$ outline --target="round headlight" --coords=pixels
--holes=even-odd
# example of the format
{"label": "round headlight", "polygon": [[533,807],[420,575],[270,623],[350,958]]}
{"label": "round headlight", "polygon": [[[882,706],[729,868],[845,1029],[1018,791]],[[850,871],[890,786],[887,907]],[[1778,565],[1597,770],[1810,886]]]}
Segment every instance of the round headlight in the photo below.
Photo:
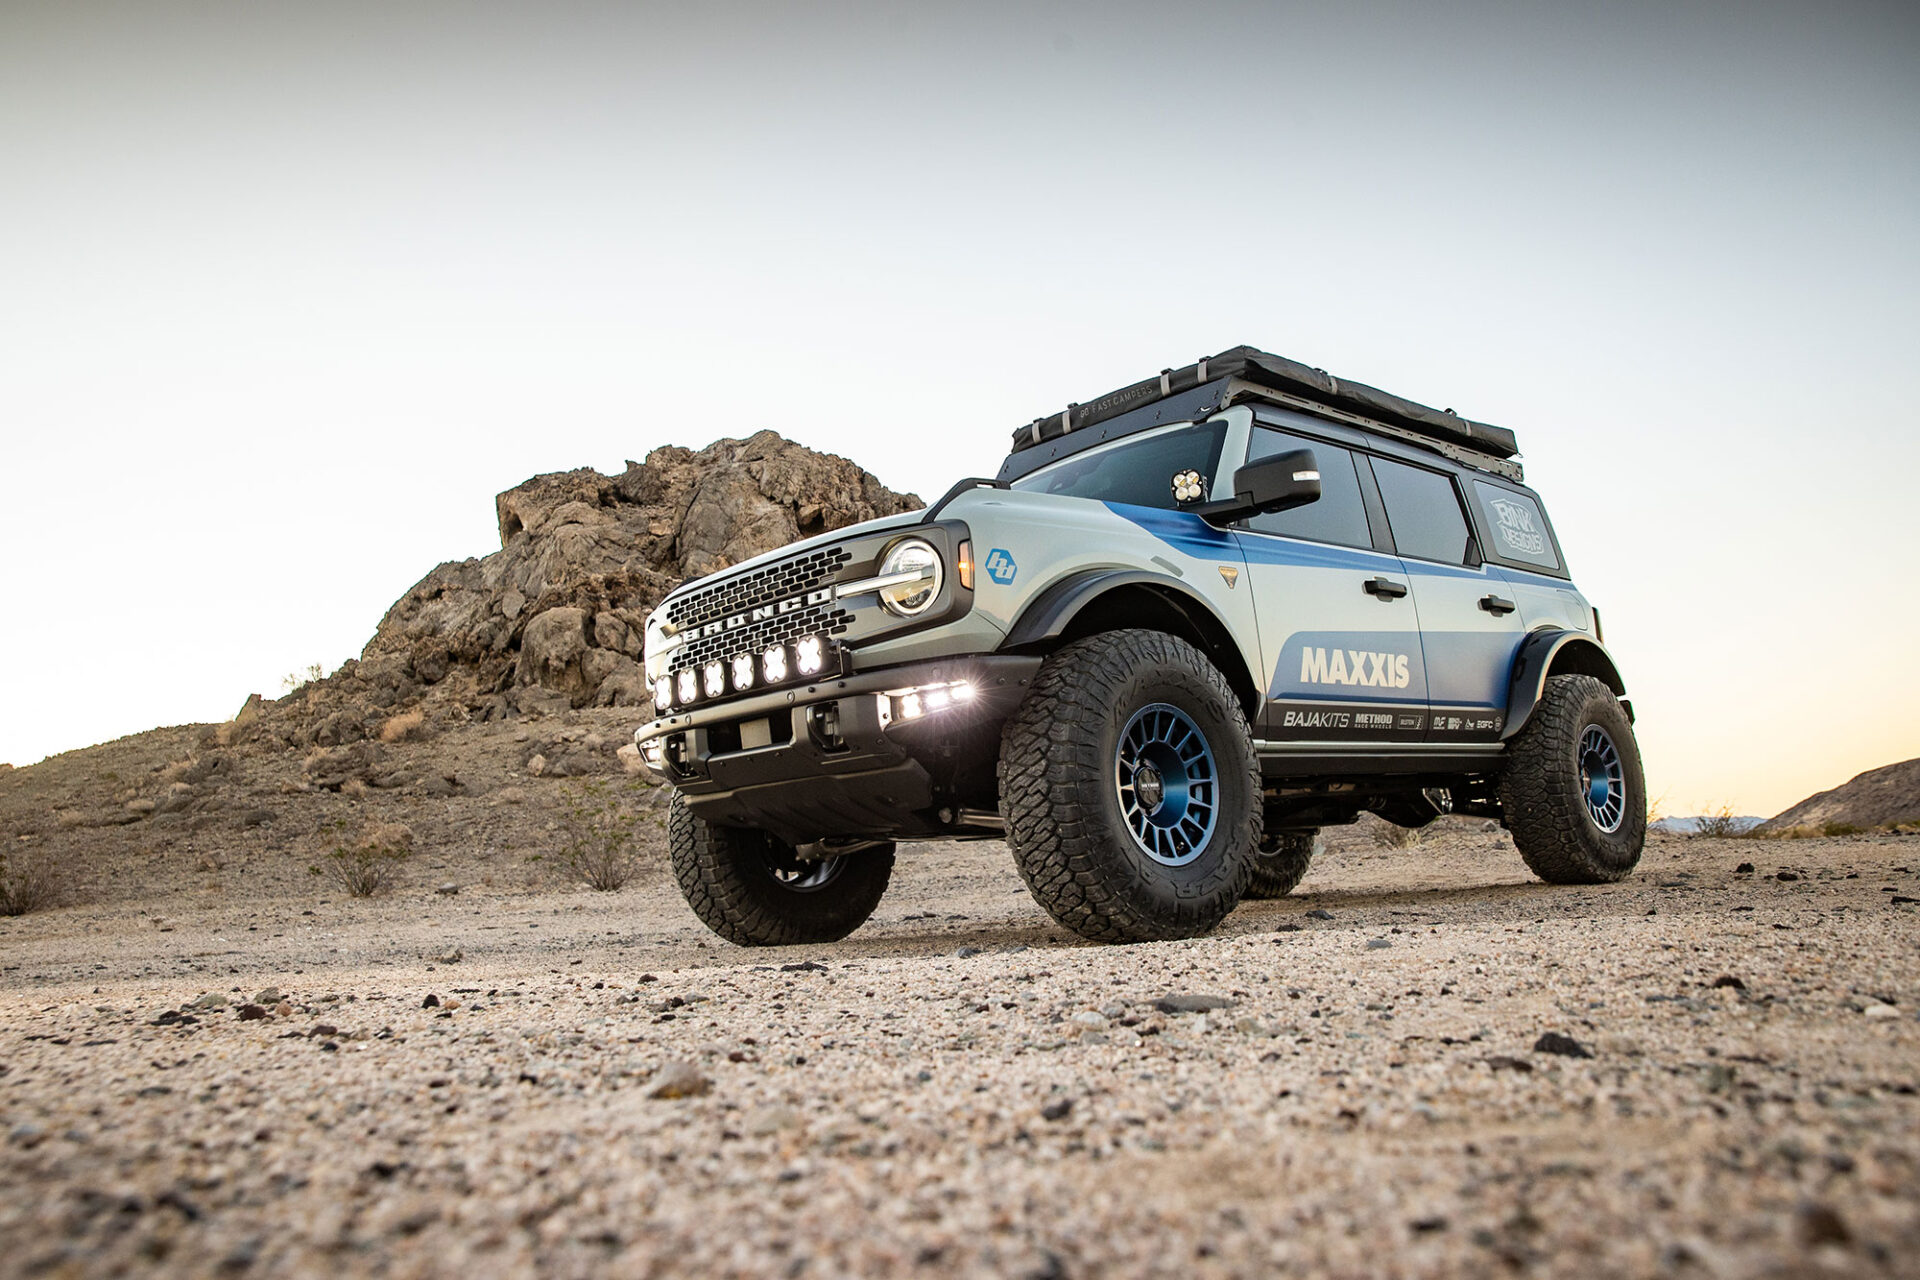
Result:
{"label": "round headlight", "polygon": [[879,588],[878,595],[881,603],[890,613],[905,617],[914,616],[926,610],[939,594],[943,576],[942,561],[936,549],[923,539],[911,538],[900,542],[891,549],[880,566],[879,575],[882,579],[900,577],[901,581]]}

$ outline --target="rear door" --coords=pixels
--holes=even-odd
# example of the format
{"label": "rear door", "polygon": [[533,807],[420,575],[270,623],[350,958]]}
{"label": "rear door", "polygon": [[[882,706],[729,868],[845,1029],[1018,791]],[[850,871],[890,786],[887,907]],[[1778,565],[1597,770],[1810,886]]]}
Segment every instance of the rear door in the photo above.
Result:
{"label": "rear door", "polygon": [[1248,448],[1249,463],[1294,449],[1312,449],[1321,473],[1322,498],[1293,510],[1254,517],[1239,528],[1255,604],[1266,671],[1266,706],[1255,736],[1273,744],[1420,741],[1424,735],[1427,694],[1418,627],[1408,574],[1399,557],[1379,548],[1387,532],[1371,523],[1355,453],[1338,445],[1255,424]]}
{"label": "rear door", "polygon": [[1425,737],[1430,742],[1497,742],[1505,721],[1513,662],[1526,631],[1509,579],[1483,561],[1452,473],[1373,455],[1367,458],[1397,550],[1408,575],[1417,612],[1425,669],[1429,719]]}

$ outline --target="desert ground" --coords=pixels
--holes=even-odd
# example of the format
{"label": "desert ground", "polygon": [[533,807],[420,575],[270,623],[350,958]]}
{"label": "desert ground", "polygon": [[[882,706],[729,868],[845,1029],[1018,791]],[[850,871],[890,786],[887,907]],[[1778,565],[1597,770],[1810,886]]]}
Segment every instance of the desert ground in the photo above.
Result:
{"label": "desert ground", "polygon": [[[384,895],[349,899],[238,801],[219,855],[205,830],[48,825],[38,838],[70,852],[123,838],[105,879],[73,904],[0,922],[0,1275],[1161,1275],[1920,1276],[1920,838],[1782,840],[1655,838],[1637,874],[1615,886],[1559,889],[1531,880],[1503,832],[1455,819],[1407,849],[1341,829],[1293,898],[1244,905],[1212,937],[1122,948],[1080,943],[1033,906],[999,843],[905,846],[880,914],[842,944],[746,951],[706,935],[651,852],[635,882],[612,894],[520,874],[529,862],[489,834],[486,815],[531,810],[493,800],[412,794],[412,825],[447,828]],[[503,732],[503,760],[530,747]]]}

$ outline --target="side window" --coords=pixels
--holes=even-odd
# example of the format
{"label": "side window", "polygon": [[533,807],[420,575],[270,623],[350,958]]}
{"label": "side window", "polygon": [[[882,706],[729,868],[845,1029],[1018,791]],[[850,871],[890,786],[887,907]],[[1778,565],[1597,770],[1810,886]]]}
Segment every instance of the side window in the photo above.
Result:
{"label": "side window", "polygon": [[1321,475],[1322,495],[1317,501],[1287,511],[1256,516],[1249,521],[1249,527],[1258,532],[1370,549],[1372,542],[1352,454],[1344,448],[1257,426],[1249,448],[1248,462],[1254,462],[1302,447],[1313,450]]}
{"label": "side window", "polygon": [[1491,534],[1490,556],[1499,560],[1555,571],[1561,569],[1558,556],[1537,503],[1528,495],[1476,479],[1473,488]]}
{"label": "side window", "polygon": [[1216,474],[1225,437],[1225,422],[1213,421],[1171,430],[1160,431],[1088,451],[1045,467],[1013,483],[1015,489],[1148,507],[1171,508],[1177,505],[1171,482],[1174,474],[1192,469],[1209,478]]}
{"label": "side window", "polygon": [[1403,555],[1454,564],[1466,564],[1472,536],[1451,479],[1442,474],[1375,456],[1370,460],[1386,509],[1397,551]]}

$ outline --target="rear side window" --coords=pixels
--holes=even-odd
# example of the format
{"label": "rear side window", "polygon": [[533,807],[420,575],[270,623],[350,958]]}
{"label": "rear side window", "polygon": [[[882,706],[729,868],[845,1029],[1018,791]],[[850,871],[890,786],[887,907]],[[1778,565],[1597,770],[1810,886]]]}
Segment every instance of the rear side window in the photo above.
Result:
{"label": "rear side window", "polygon": [[1176,473],[1196,471],[1210,483],[1217,470],[1226,430],[1226,423],[1215,421],[1164,431],[1098,449],[1053,464],[1011,484],[1013,489],[1157,508],[1177,507],[1171,480]]}
{"label": "rear side window", "polygon": [[1488,550],[1491,558],[1558,572],[1561,566],[1544,518],[1536,502],[1529,496],[1482,481],[1474,481],[1474,490],[1492,537]]}
{"label": "rear side window", "polygon": [[1402,555],[1460,565],[1468,564],[1471,539],[1468,523],[1451,479],[1442,474],[1375,456],[1370,462],[1382,496],[1397,551]]}
{"label": "rear side window", "polygon": [[1250,444],[1248,462],[1256,462],[1294,449],[1312,449],[1321,474],[1321,497],[1316,501],[1287,511],[1258,515],[1249,520],[1249,527],[1257,532],[1368,549],[1373,546],[1352,453],[1344,448],[1258,426]]}

